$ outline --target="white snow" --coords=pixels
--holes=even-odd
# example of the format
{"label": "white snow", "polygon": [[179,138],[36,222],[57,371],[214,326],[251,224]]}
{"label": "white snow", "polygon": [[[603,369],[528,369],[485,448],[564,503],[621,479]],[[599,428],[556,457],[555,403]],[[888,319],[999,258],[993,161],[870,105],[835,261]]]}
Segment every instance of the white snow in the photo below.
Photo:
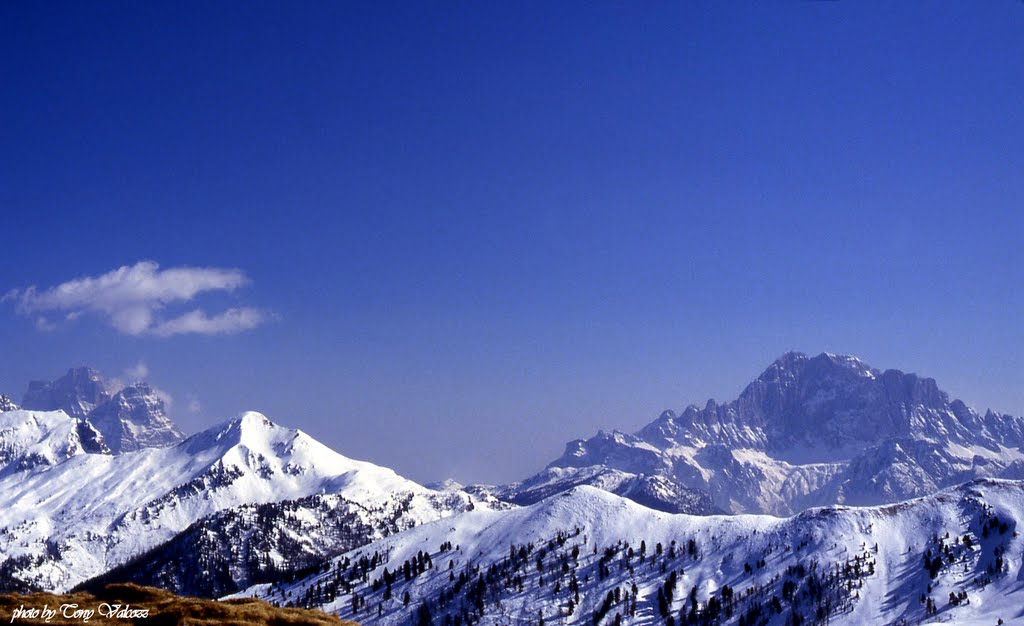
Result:
{"label": "white snow", "polygon": [[[1021,566],[1024,541],[1015,530],[1024,518],[1024,481],[981,480],[924,498],[889,506],[816,508],[791,518],[746,515],[698,517],[657,512],[593,487],[579,487],[528,507],[506,511],[473,511],[408,530],[338,557],[335,563],[376,553],[387,557],[354,591],[367,600],[367,609],[353,614],[350,595],[344,594],[323,606],[327,610],[372,626],[409,623],[424,598],[434,602],[442,589],[450,590],[448,560],[456,574],[478,565],[481,571],[508,558],[510,546],[530,543],[539,548],[562,531],[571,535],[563,550],[579,545],[580,604],[572,615],[566,616],[566,594],[553,593],[554,574],[541,587],[537,570],[531,565],[524,568],[523,591],[498,586],[499,602],[486,605],[482,625],[535,622],[539,610],[551,624],[590,624],[593,613],[611,589],[637,584],[640,598],[639,614],[626,620],[629,624],[663,624],[656,610],[656,592],[666,578],[653,555],[655,544],[680,546],[695,538],[702,557],[676,559],[669,567],[682,569],[672,609],[675,614],[685,605],[687,592],[694,586],[701,604],[727,584],[740,596],[756,585],[766,585],[776,595],[788,566],[816,562],[827,571],[856,557],[872,562],[873,573],[864,576],[847,609],[831,618],[830,624],[872,624],[948,622],[966,624],[1024,623],[1024,570]],[[434,568],[408,582],[397,581],[392,599],[386,600],[370,585],[386,568],[394,572],[421,550],[430,553]],[[632,561],[635,569],[629,573],[615,561],[610,578],[597,580],[594,567],[605,547],[626,542],[635,549],[645,540],[649,566]],[[281,604],[286,596],[294,600],[318,583],[327,583],[333,574],[328,571],[291,584],[255,586],[236,596],[257,596]],[[944,567],[932,581],[921,562],[933,536],[959,550],[956,563]],[[983,586],[976,582],[990,563],[995,546],[1005,550],[1005,571]],[[1010,530],[982,538],[979,519],[991,514],[1010,523]],[[937,615],[926,618],[920,596],[929,595],[940,609]],[[971,604],[950,606],[949,592],[966,591]],[[746,574],[743,566],[764,559],[765,567]],[[973,548],[960,547],[959,538],[968,534],[973,538]],[[400,598],[408,590],[413,600],[406,608]],[[456,550],[440,551],[443,542],[451,542]]]}
{"label": "white snow", "polygon": [[[302,432],[276,426],[260,413],[249,412],[168,448],[150,448],[117,456],[83,453],[75,435],[76,421],[61,412],[16,411],[0,414],[0,452],[22,458],[34,452],[50,461],[19,471],[14,463],[0,473],[0,558],[59,554],[59,558],[48,558],[31,572],[38,583],[49,589],[64,590],[167,540],[197,520],[218,511],[243,504],[272,502],[322,493],[336,494],[369,508],[386,506],[399,494],[429,495],[435,493],[385,468],[341,456]],[[409,514],[414,522],[437,519],[439,513],[426,497],[413,498]]]}

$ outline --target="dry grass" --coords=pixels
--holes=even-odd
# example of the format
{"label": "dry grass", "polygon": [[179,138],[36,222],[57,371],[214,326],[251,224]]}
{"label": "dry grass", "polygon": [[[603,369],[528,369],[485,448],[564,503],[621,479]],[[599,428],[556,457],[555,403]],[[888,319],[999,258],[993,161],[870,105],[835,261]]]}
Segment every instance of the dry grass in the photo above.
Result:
{"label": "dry grass", "polygon": [[[111,584],[95,595],[83,592],[61,595],[45,593],[0,595],[0,624],[10,624],[14,610],[21,606],[41,609],[45,606],[59,611],[49,624],[84,624],[102,626],[137,624],[148,626],[190,625],[230,626],[295,626],[299,625],[322,626],[357,626],[352,622],[347,622],[321,611],[299,609],[277,608],[263,601],[252,599],[218,601],[178,596],[163,590],[131,584]],[[98,609],[101,603],[129,605],[134,609],[149,609],[148,618],[118,619],[101,617],[98,612],[88,621],[65,619],[61,616],[60,606],[75,603],[86,609]],[[35,619],[18,619],[14,624],[46,624],[43,618]]]}

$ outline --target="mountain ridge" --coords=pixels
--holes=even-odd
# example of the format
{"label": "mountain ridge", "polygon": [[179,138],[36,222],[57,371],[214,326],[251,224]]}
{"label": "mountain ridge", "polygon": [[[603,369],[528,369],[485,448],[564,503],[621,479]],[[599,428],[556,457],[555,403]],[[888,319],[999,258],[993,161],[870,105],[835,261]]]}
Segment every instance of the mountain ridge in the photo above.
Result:
{"label": "mountain ridge", "polygon": [[703,406],[691,405],[679,412],[667,411],[634,433],[600,432],[592,438],[569,441],[563,454],[532,478],[491,489],[498,497],[523,504],[580,484],[597,484],[597,468],[618,471],[624,480],[651,482],[655,478],[671,488],[652,491],[685,494],[681,500],[670,497],[649,499],[646,503],[669,512],[704,512],[692,508],[702,491],[718,509],[734,512],[758,512],[788,515],[807,507],[831,504],[880,504],[917,496],[976,477],[1016,477],[1024,467],[1024,419],[987,410],[983,415],[942,391],[933,379],[893,369],[879,370],[852,356],[823,353],[813,357],[790,351],[774,361],[731,401],[721,404],[712,399]]}
{"label": "mountain ridge", "polygon": [[48,589],[66,589],[169,540],[199,519],[242,505],[285,501],[323,493],[336,495],[368,508],[385,507],[395,499],[411,494],[411,508],[403,512],[412,523],[436,518],[471,505],[473,498],[464,494],[442,501],[455,507],[450,510],[428,498],[434,493],[386,468],[342,456],[298,430],[279,427],[261,414],[249,411],[171,446],[114,454],[86,450],[73,435],[85,421],[57,412],[22,411],[0,414],[0,420],[18,424],[42,424],[21,433],[24,444],[16,450],[35,451],[40,445],[50,452],[51,462],[8,466],[0,476],[0,555],[5,556],[9,575]]}
{"label": "mountain ridge", "polygon": [[591,486],[579,486],[530,506],[506,511],[473,511],[368,544],[337,557],[302,578],[255,585],[230,597],[254,597],[285,606],[317,607],[370,626],[390,626],[430,619],[435,623],[495,625],[512,623],[593,624],[741,624],[894,624],[947,621],[963,624],[1015,623],[1021,619],[1022,538],[1019,531],[1024,517],[1024,482],[980,478],[921,498],[882,506],[812,508],[788,519],[764,515],[693,516],[660,512]]}

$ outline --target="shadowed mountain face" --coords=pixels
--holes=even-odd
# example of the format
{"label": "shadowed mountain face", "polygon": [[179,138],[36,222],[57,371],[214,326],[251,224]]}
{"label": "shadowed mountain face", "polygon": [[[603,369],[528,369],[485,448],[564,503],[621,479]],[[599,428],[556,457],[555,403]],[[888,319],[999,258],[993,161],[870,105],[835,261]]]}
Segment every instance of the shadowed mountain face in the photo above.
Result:
{"label": "shadowed mountain face", "polygon": [[52,382],[32,381],[21,405],[26,409],[40,411],[62,410],[70,416],[85,420],[101,434],[108,449],[114,454],[150,447],[163,447],[182,441],[183,435],[167,416],[165,403],[158,393],[145,382],[132,383],[118,390],[106,381],[98,371],[86,367],[72,368],[62,377]]}
{"label": "shadowed mountain face", "polygon": [[661,482],[658,488],[647,489],[647,505],[675,512],[694,497],[652,499],[649,494],[707,492],[716,506],[729,511],[791,514],[809,506],[832,504],[879,504],[917,496],[976,477],[1016,477],[1024,472],[1024,419],[990,412],[980,414],[941,391],[934,380],[895,370],[878,371],[852,356],[787,354],[775,361],[733,401],[721,405],[710,399],[704,407],[690,406],[678,414],[669,410],[635,434],[601,432],[591,439],[569,442],[563,455],[536,477],[495,490],[501,497],[520,502],[534,501],[534,495],[555,493],[583,483],[608,488],[589,477],[599,474],[594,469],[614,470],[640,482]]}

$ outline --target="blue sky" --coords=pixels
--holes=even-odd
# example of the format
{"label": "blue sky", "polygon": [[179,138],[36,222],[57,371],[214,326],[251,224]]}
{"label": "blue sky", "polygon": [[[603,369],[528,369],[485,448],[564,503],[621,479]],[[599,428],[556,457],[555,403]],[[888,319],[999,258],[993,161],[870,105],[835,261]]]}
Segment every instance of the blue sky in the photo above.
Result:
{"label": "blue sky", "polygon": [[[635,429],[665,409],[731,397],[784,350],[853,352],[877,367],[918,371],[972,405],[1024,414],[1023,260],[1024,4],[992,2],[543,3],[44,3],[6,3],[0,10],[0,210],[3,216],[0,292],[18,289],[0,308],[0,389],[19,398],[29,378],[53,378],[71,365],[91,364],[113,376],[143,362],[153,382],[174,397],[173,416],[192,432],[249,408],[305,430],[345,454],[382,463],[419,480],[502,481],[525,477],[559,454],[565,441],[604,428]],[[151,299],[138,300],[91,281],[74,297],[46,290],[74,279],[102,276],[132,266]]]}

